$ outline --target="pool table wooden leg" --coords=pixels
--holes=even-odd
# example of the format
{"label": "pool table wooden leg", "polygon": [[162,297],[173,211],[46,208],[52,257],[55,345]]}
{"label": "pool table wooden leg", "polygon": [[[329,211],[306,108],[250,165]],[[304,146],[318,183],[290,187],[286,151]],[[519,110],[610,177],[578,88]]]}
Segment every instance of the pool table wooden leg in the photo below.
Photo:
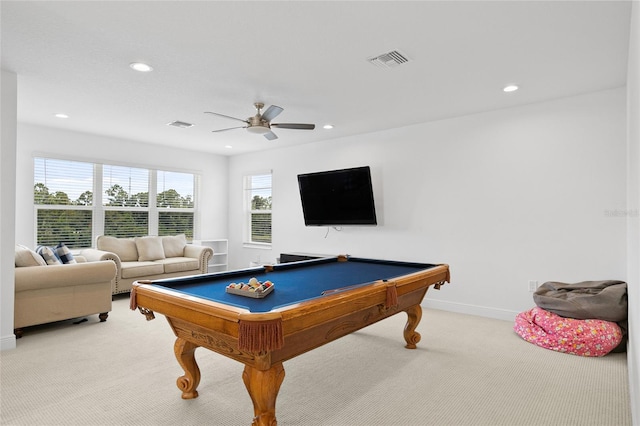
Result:
{"label": "pool table wooden leg", "polygon": [[405,326],[404,331],[404,338],[407,343],[405,347],[409,349],[415,349],[417,344],[421,339],[421,335],[415,331],[421,319],[422,315],[422,310],[420,304],[413,306],[406,310],[408,316],[408,320]]}
{"label": "pool table wooden leg", "polygon": [[275,414],[275,407],[277,395],[280,387],[284,379],[285,373],[282,362],[274,363],[268,370],[259,370],[246,364],[243,373],[243,381],[248,391],[254,406],[254,418],[251,426],[276,426],[277,422]]}
{"label": "pool table wooden leg", "polygon": [[200,381],[200,371],[196,361],[194,352],[199,346],[177,337],[174,347],[175,356],[186,374],[177,379],[176,383],[179,389],[182,390],[182,399],[192,399],[198,397],[198,393],[196,389]]}

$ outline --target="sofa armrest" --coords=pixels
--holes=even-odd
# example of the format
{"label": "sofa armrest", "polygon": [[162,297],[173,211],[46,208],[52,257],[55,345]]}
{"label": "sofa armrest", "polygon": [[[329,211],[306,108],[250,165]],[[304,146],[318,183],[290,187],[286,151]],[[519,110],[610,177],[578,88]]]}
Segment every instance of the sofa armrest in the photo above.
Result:
{"label": "sofa armrest", "polygon": [[114,253],[106,251],[94,249],[90,248],[91,249],[84,249],[80,251],[79,255],[84,257],[87,262],[96,262],[101,261],[110,260],[114,262],[116,267],[116,281],[121,277],[121,261],[118,255]]}
{"label": "sofa armrest", "polygon": [[202,246],[190,244],[186,244],[184,251],[184,257],[194,258],[198,259],[199,263],[199,269],[201,273],[208,273],[208,264],[209,260],[213,257],[213,248],[206,246]]}
{"label": "sofa armrest", "polygon": [[99,262],[93,262],[59,265],[20,267],[15,268],[15,292],[48,288],[65,287],[88,284],[93,284],[112,281],[116,273],[116,267],[114,262],[110,261],[103,261]]}

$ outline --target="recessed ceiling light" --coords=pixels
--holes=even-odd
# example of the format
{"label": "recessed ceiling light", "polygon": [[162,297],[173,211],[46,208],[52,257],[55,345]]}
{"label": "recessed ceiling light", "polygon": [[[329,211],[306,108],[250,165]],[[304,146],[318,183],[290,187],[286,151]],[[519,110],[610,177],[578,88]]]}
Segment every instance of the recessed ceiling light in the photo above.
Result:
{"label": "recessed ceiling light", "polygon": [[234,148],[230,145],[225,145],[225,148],[227,149],[231,149]]}
{"label": "recessed ceiling light", "polygon": [[509,85],[503,88],[504,93],[505,92],[513,92],[519,89],[520,88],[516,85]]}
{"label": "recessed ceiling light", "polygon": [[129,66],[133,69],[140,72],[149,72],[153,70],[154,69],[150,66],[144,63],[136,62],[132,62]]}
{"label": "recessed ceiling light", "polygon": [[332,129],[335,127],[331,124],[326,124],[322,127],[325,129]]}
{"label": "recessed ceiling light", "polygon": [[62,113],[58,113],[54,114],[55,117],[65,119],[70,117],[66,114]]}

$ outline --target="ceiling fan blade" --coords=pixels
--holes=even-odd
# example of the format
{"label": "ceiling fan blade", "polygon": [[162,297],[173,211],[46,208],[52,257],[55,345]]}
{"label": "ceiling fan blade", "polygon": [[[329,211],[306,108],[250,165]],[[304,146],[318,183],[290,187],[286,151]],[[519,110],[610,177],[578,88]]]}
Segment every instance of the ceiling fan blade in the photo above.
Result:
{"label": "ceiling fan blade", "polygon": [[278,139],[278,136],[274,133],[270,131],[266,133],[265,132],[264,137],[269,140],[273,140]]}
{"label": "ceiling fan blade", "polygon": [[212,130],[211,132],[215,133],[216,132],[221,132],[236,129],[246,128],[249,126],[238,126],[240,127],[223,128],[225,129]]}
{"label": "ceiling fan blade", "polygon": [[267,109],[262,115],[262,119],[268,122],[270,121],[278,115],[284,110],[280,107],[275,105],[270,105]]}
{"label": "ceiling fan blade", "polygon": [[247,120],[241,119],[234,117],[218,113],[213,112],[205,111],[205,113],[214,115],[222,117],[239,121],[249,124],[249,123]]}
{"label": "ceiling fan blade", "polygon": [[276,127],[288,129],[312,130],[315,129],[315,124],[290,123],[273,123],[269,125],[272,127]]}

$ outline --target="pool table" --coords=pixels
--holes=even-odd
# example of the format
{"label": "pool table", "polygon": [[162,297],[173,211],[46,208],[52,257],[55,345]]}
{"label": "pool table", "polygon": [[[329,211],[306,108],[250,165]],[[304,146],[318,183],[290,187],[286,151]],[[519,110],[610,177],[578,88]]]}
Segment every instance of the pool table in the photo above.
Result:
{"label": "pool table", "polygon": [[[420,304],[428,289],[433,286],[437,289],[450,278],[448,265],[390,261],[338,256],[234,271],[134,283],[130,297],[130,309],[139,309],[149,320],[154,318],[154,312],[164,314],[177,338],[174,347],[175,355],[185,374],[176,380],[184,399],[196,398],[201,374],[193,352],[199,347],[204,347],[245,364],[242,378],[254,405],[253,425],[276,425],[275,407],[277,395],[284,376],[283,362],[397,313],[406,311],[408,319],[403,333],[407,348],[415,348],[421,337],[416,329],[422,314]],[[262,299],[227,293],[225,289],[231,283],[246,282],[253,277],[262,282],[268,280],[273,283],[273,291]]]}

